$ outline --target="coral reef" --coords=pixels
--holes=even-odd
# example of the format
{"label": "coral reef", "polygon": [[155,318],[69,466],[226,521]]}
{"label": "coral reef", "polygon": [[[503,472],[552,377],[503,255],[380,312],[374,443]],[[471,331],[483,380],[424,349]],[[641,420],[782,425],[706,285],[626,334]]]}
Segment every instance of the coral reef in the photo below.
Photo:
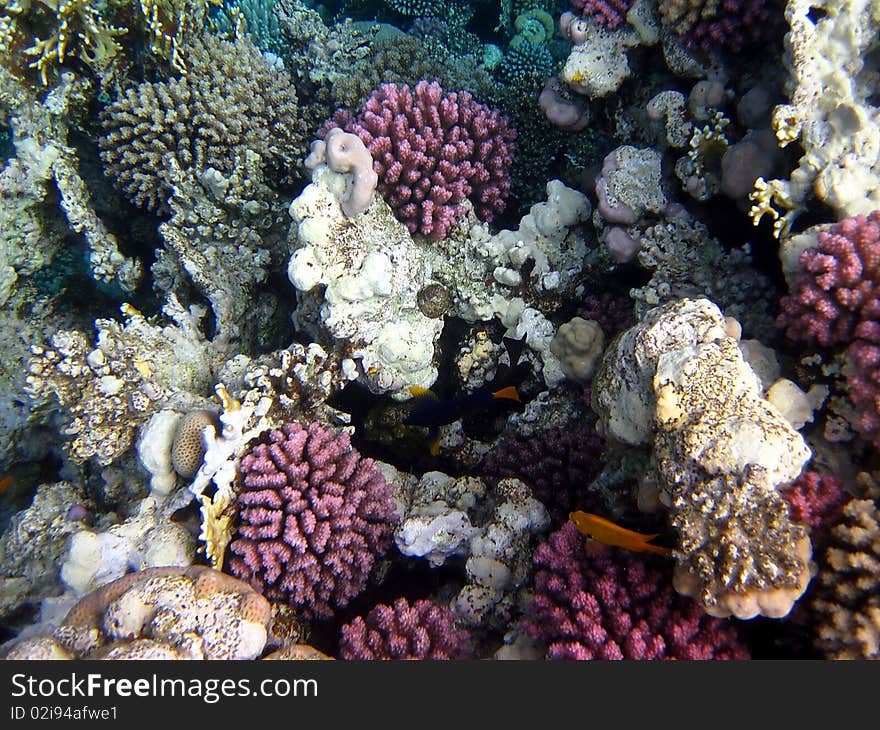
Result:
{"label": "coral reef", "polygon": [[880,258],[878,2],[865,0],[504,0],[498,5],[456,0],[7,0],[0,5],[0,489],[0,658],[331,659],[550,658],[683,659],[877,657],[877,448],[880,442],[880,316],[875,289]]}
{"label": "coral reef", "polygon": [[[660,489],[671,512],[671,523],[679,535],[674,584],[679,592],[696,597],[712,615],[750,618],[760,613],[778,618],[787,615],[810,581],[810,543],[805,528],[792,524],[786,504],[775,488],[796,478],[812,453],[802,437],[762,395],[761,383],[744,358],[735,338],[729,335],[732,325],[709,300],[684,300],[648,311],[641,322],[621,335],[607,352],[594,381],[592,401],[605,433],[629,444],[652,443]],[[753,558],[740,562],[739,556],[753,553]]]}
{"label": "coral reef", "polygon": [[509,128],[507,117],[475,100],[469,92],[445,92],[437,82],[420,81],[411,89],[408,85],[382,84],[371,95],[360,114],[343,127],[358,135],[370,151],[379,180],[378,190],[409,230],[437,239],[445,238],[449,227],[463,212],[461,201],[471,200],[479,219],[490,221],[503,210],[510,185],[509,169],[513,159],[515,131]]}
{"label": "coral reef", "polygon": [[229,547],[231,572],[247,581],[272,600],[289,602],[310,617],[327,618],[364,590],[372,565],[389,547],[392,527],[396,520],[390,487],[371,459],[364,459],[351,447],[348,434],[313,423],[306,427],[294,422],[269,433],[242,458],[240,466],[241,490],[236,502],[237,528]]}
{"label": "coral reef", "polygon": [[769,41],[778,30],[778,18],[781,13],[781,0],[659,0],[658,9],[664,24],[670,27],[689,48],[710,52],[719,49],[725,49],[737,54],[746,46]]}
{"label": "coral reef", "polygon": [[805,469],[791,484],[781,487],[779,492],[788,504],[791,520],[796,523],[806,525],[810,528],[810,538],[816,555],[820,556],[830,537],[829,532],[840,520],[843,508],[853,497],[844,487],[842,480],[835,476]]}
{"label": "coral reef", "polygon": [[595,659],[618,660],[679,659],[694,660],[717,659],[748,659],[749,653],[732,625],[704,614],[697,604],[675,594],[671,587],[669,572],[653,558],[640,556],[585,541],[571,522],[549,536],[535,551],[535,598],[525,625],[529,634],[547,644],[546,657],[553,659]]}
{"label": "coral reef", "polygon": [[[774,232],[781,237],[787,236],[796,217],[806,209],[813,196],[830,207],[838,219],[864,214],[880,207],[880,164],[872,151],[877,146],[880,127],[876,122],[878,81],[869,60],[876,51],[880,16],[872,3],[862,0],[788,0],[784,13],[790,29],[786,35],[783,62],[791,75],[786,85],[789,103],[776,105],[772,114],[772,122],[779,145],[785,146],[797,141],[805,153],[788,179],[758,179],[752,197],[754,204],[750,212],[756,223],[766,213],[773,221]],[[845,118],[837,114],[838,109],[847,109]]]}
{"label": "coral reef", "polygon": [[76,505],[86,506],[92,504],[82,492],[68,481],[39,485],[30,507],[16,514],[0,538],[0,615],[8,617],[26,605],[60,593],[57,583],[58,566],[67,550],[71,535],[85,528],[81,520],[71,519],[68,511]]}
{"label": "coral reef", "polygon": [[115,659],[193,659],[232,660],[253,659],[259,656],[266,644],[271,613],[270,604],[245,583],[201,565],[188,568],[174,567],[148,569],[131,573],[87,595],[74,605],[50,638],[23,640],[11,648],[6,659],[60,658]]}
{"label": "coral reef", "polygon": [[426,600],[418,600],[412,603],[400,597],[392,605],[380,604],[371,609],[364,618],[359,616],[341,628],[339,652],[342,659],[355,660],[449,660],[469,658],[469,634],[455,626],[455,618],[451,610]]}
{"label": "coral reef", "polygon": [[780,303],[782,310],[778,320],[789,338],[810,343],[815,342],[826,348],[842,348],[849,365],[846,375],[849,398],[856,410],[854,426],[864,435],[880,446],[880,390],[877,385],[880,374],[880,329],[876,323],[880,311],[880,210],[846,219],[817,234],[817,245],[802,252],[798,258],[803,271],[792,284],[793,293],[782,298]]}
{"label": "coral reef", "polygon": [[105,133],[100,141],[103,159],[115,183],[137,205],[161,212],[168,211],[173,181],[168,179],[170,159],[182,170],[202,175],[212,168],[225,177],[231,175],[246,150],[259,155],[263,165],[288,173],[302,155],[304,145],[303,130],[299,122],[296,92],[287,73],[272,67],[246,36],[229,42],[211,34],[190,40],[185,52],[191,68],[188,74],[165,82],[145,82],[126,92],[104,110],[102,117]]}
{"label": "coral reef", "polygon": [[596,22],[613,30],[624,21],[627,12],[633,4],[633,0],[571,0],[571,5],[580,12],[583,17],[590,17]]}
{"label": "coral reef", "polygon": [[573,509],[585,509],[594,501],[589,495],[589,486],[601,469],[604,442],[591,425],[580,425],[576,427],[548,429],[528,436],[510,435],[503,437],[486,453],[480,464],[480,471],[485,477],[502,478],[517,478],[529,485],[535,495],[547,508],[555,525],[566,520]]}
{"label": "coral reef", "polygon": [[343,212],[337,191],[345,188],[347,173],[335,173],[325,165],[318,165],[312,173],[312,182],[291,204],[293,251],[288,267],[288,276],[300,294],[300,305],[295,315],[298,326],[344,357],[346,378],[358,379],[375,392],[391,392],[407,398],[409,386],[430,387],[436,378],[434,346],[442,328],[442,320],[425,316],[418,307],[418,293],[432,282],[427,260],[402,224],[398,222],[385,202],[378,195],[366,212],[351,220]]}
{"label": "coral reef", "polygon": [[460,623],[472,627],[504,625],[513,613],[529,577],[530,537],[546,530],[549,519],[545,507],[533,497],[530,489],[518,479],[502,479],[494,489],[488,489],[482,480],[471,477],[453,478],[440,472],[428,472],[418,479],[396,479],[398,500],[402,505],[402,518],[395,532],[395,542],[401,554],[426,558],[435,567],[459,557],[465,557],[465,584],[451,604]]}

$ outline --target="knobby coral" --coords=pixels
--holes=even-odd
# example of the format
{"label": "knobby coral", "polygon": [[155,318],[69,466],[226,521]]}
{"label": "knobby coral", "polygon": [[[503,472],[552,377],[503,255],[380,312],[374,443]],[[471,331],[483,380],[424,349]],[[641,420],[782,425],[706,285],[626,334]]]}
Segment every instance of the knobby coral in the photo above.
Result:
{"label": "knobby coral", "polygon": [[827,657],[834,659],[880,659],[880,557],[880,512],[873,500],[853,500],[844,508],[841,523],[831,531],[830,543],[820,567],[812,608],[819,622],[813,644]]}
{"label": "knobby coral", "polygon": [[858,215],[844,220],[819,233],[817,245],[804,251],[799,260],[804,273],[796,280],[792,294],[783,297],[778,322],[790,339],[832,348],[842,348],[848,361],[846,376],[850,399],[857,410],[856,428],[880,446],[880,209],[866,215]]}
{"label": "knobby coral", "polygon": [[526,627],[531,636],[547,643],[547,657],[554,659],[691,659],[749,659],[749,652],[738,636],[734,624],[706,615],[698,604],[676,594],[671,585],[671,571],[653,556],[646,557],[585,540],[570,521],[550,536],[534,553],[535,574],[535,600]]}
{"label": "knobby coral", "polygon": [[412,603],[404,598],[398,598],[392,605],[378,604],[364,617],[358,617],[341,628],[340,654],[343,659],[356,660],[390,660],[413,659],[443,660],[468,658],[469,652],[469,636],[467,632],[455,626],[455,616],[448,607],[437,605],[427,600],[418,600]]}
{"label": "knobby coral", "polygon": [[162,82],[145,82],[129,90],[105,109],[102,115],[105,134],[100,140],[103,160],[116,185],[138,206],[165,213],[174,182],[168,179],[169,160],[176,162],[179,169],[201,173],[212,168],[225,177],[233,174],[236,163],[248,150],[259,155],[266,169],[287,174],[303,154],[304,148],[296,92],[287,73],[272,66],[246,35],[231,41],[207,34],[190,40],[185,50],[191,66],[188,75]]}
{"label": "knobby coral", "polygon": [[476,101],[468,91],[446,93],[438,83],[421,80],[411,89],[409,85],[383,84],[373,92],[359,115],[352,120],[337,112],[334,123],[358,135],[370,151],[379,180],[378,190],[409,230],[437,239],[445,238],[449,228],[464,212],[463,202],[468,198],[473,204],[477,216],[487,222],[503,211],[510,188],[510,169],[513,159],[515,132],[500,112]]}
{"label": "knobby coral", "polygon": [[300,609],[305,617],[328,618],[363,590],[374,561],[390,547],[391,530],[397,519],[390,487],[373,461],[364,458],[351,447],[349,434],[313,422],[307,426],[294,422],[269,432],[242,458],[238,473],[243,488],[237,499],[238,527],[229,548],[231,573],[247,581],[273,601],[286,601]]}

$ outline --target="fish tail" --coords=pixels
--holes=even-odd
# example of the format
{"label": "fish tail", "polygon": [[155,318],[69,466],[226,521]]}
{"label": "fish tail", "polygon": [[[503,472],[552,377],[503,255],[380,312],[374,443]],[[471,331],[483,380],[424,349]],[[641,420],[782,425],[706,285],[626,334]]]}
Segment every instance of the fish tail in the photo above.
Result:
{"label": "fish tail", "polygon": [[441,435],[436,427],[430,430],[429,435],[430,439],[429,446],[429,451],[432,456],[438,456],[440,453],[440,449]]}
{"label": "fish tail", "polygon": [[518,392],[515,386],[509,386],[496,391],[491,394],[494,399],[510,399],[518,402],[522,402]]}

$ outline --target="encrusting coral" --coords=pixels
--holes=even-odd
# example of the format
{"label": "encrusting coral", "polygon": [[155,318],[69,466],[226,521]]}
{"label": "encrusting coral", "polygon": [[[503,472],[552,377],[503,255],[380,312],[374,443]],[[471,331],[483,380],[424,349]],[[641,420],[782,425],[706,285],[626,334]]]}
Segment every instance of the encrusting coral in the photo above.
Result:
{"label": "encrusting coral", "polygon": [[629,444],[652,443],[658,481],[681,541],[676,555],[675,588],[698,599],[711,615],[750,618],[760,614],[776,617],[786,616],[810,580],[810,543],[804,527],[793,525],[776,487],[797,477],[811,453],[803,438],[763,396],[759,379],[745,360],[733,333],[739,332],[711,301],[685,299],[649,310],[641,322],[618,337],[606,353],[593,384],[592,402],[605,433]]}
{"label": "encrusting coral", "polygon": [[246,583],[204,566],[193,566],[188,568],[174,567],[152,568],[127,574],[87,595],[74,605],[50,638],[24,640],[10,649],[7,659],[45,658],[50,653],[54,658],[123,659],[255,659],[265,648],[272,613],[269,603]]}

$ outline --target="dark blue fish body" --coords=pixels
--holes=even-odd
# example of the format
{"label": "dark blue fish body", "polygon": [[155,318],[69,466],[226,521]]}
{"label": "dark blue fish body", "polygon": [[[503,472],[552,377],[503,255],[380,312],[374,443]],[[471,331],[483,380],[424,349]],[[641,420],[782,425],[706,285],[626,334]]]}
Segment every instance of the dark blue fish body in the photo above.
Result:
{"label": "dark blue fish body", "polygon": [[426,427],[436,427],[453,423],[466,415],[485,407],[496,399],[492,392],[483,390],[460,398],[443,400],[425,395],[416,395],[415,404],[404,422],[407,425]]}

